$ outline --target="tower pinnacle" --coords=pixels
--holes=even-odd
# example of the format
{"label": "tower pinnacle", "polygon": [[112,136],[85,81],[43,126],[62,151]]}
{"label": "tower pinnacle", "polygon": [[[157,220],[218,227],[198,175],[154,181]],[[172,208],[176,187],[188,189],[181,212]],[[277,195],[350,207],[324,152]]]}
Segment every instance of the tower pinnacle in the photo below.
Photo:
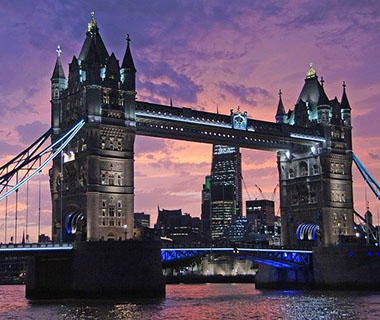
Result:
{"label": "tower pinnacle", "polygon": [[130,37],[129,33],[128,32],[126,40],[127,41],[127,45],[129,48],[131,40]]}
{"label": "tower pinnacle", "polygon": [[92,10],[91,15],[91,20],[89,24],[88,22],[88,32],[90,32],[95,28],[97,27],[97,23],[95,19],[95,14]]}
{"label": "tower pinnacle", "polygon": [[58,45],[56,51],[57,52],[57,56],[60,57],[62,51],[60,45]]}
{"label": "tower pinnacle", "polygon": [[309,69],[306,75],[306,79],[308,79],[316,77],[316,71],[313,67],[313,63],[310,62],[309,65]]}
{"label": "tower pinnacle", "polygon": [[286,122],[286,115],[284,106],[282,100],[282,91],[283,90],[279,89],[278,96],[279,96],[279,100],[276,114],[275,119],[276,119],[276,123],[282,123]]}

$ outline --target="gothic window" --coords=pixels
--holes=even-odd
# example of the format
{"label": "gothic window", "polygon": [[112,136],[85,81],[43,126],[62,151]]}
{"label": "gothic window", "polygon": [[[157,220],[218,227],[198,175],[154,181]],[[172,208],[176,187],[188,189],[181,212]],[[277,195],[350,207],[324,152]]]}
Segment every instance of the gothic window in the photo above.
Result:
{"label": "gothic window", "polygon": [[110,98],[105,92],[103,95],[103,103],[105,104],[109,104],[110,102]]}
{"label": "gothic window", "polygon": [[59,89],[57,88],[55,88],[53,92],[53,98],[55,99],[59,99]]}
{"label": "gothic window", "polygon": [[118,201],[118,208],[122,208],[122,201]]}
{"label": "gothic window", "polygon": [[106,210],[104,207],[102,210],[102,216],[105,217],[106,215]]}
{"label": "gothic window", "polygon": [[110,173],[109,176],[109,185],[113,186],[114,184],[114,174]]}
{"label": "gothic window", "polygon": [[102,207],[105,208],[106,206],[106,200],[102,200]]}
{"label": "gothic window", "polygon": [[109,226],[114,226],[114,220],[110,220],[109,222]]}
{"label": "gothic window", "polygon": [[104,185],[106,184],[106,172],[105,171],[101,171],[101,184]]}
{"label": "gothic window", "polygon": [[320,173],[319,166],[316,164],[314,164],[313,167],[313,174],[316,175]]}
{"label": "gothic window", "polygon": [[114,217],[115,215],[115,209],[114,205],[110,205],[108,209],[109,215],[110,217]]}
{"label": "gothic window", "polygon": [[123,175],[119,174],[117,176],[117,185],[121,186],[122,184],[122,176]]}
{"label": "gothic window", "polygon": [[124,99],[122,95],[121,95],[119,99],[119,104],[120,106],[124,106]]}
{"label": "gothic window", "polygon": [[86,142],[84,138],[82,138],[82,146],[81,150],[84,151],[88,150],[87,149],[87,145]]}
{"label": "gothic window", "polygon": [[106,146],[106,138],[107,137],[103,136],[101,138],[101,149],[104,150]]}
{"label": "gothic window", "polygon": [[110,150],[114,150],[114,143],[113,145],[114,141],[114,139],[112,136],[110,139],[109,146]]}
{"label": "gothic window", "polygon": [[117,211],[117,215],[120,219],[121,216],[121,212],[122,213],[120,209]]}
{"label": "gothic window", "polygon": [[299,166],[299,172],[300,176],[307,176],[308,174],[308,167],[306,162],[302,161]]}
{"label": "gothic window", "polygon": [[117,149],[118,151],[122,151],[122,142],[121,138],[118,138],[117,143]]}
{"label": "gothic window", "polygon": [[290,179],[293,178],[294,178],[294,169],[290,168],[289,167],[289,171],[288,175]]}

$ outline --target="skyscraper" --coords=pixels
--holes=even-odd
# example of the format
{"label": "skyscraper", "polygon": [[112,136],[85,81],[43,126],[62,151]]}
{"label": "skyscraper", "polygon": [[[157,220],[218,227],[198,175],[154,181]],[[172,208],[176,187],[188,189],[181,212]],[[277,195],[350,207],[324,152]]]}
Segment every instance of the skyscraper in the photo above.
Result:
{"label": "skyscraper", "polygon": [[211,176],[206,176],[205,178],[205,182],[203,185],[202,194],[201,215],[201,229],[202,235],[205,240],[211,240]]}
{"label": "skyscraper", "polygon": [[213,153],[211,173],[211,216],[210,220],[211,224],[211,239],[214,240],[220,239],[223,235],[225,230],[237,217],[241,217],[242,213],[242,199],[241,176],[241,155],[239,148],[221,145],[213,145]]}

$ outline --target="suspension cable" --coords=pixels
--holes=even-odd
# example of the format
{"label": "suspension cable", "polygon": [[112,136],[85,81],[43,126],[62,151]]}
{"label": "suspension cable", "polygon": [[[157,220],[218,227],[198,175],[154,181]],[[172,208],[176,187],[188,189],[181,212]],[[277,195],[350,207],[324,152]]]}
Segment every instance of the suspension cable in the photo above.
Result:
{"label": "suspension cable", "polygon": [[[41,173],[42,173],[40,169],[39,174],[39,179],[38,196],[38,229],[37,242],[39,242],[40,236],[41,217]],[[39,160],[39,167],[41,167],[41,157]]]}
{"label": "suspension cable", "polygon": [[[16,202],[15,207],[15,237],[14,242],[16,245],[17,241],[17,229],[18,213],[18,191],[19,191],[17,188],[15,195]],[[16,174],[16,183],[18,183],[18,171]]]}
{"label": "suspension cable", "polygon": [[[7,226],[8,218],[8,198],[7,196],[5,203],[5,243],[7,243],[7,232],[8,224]],[[8,191],[8,185],[6,188],[6,191]],[[8,172],[8,167],[7,169],[7,174]]]}
{"label": "suspension cable", "polygon": [[26,206],[25,223],[25,236],[27,240],[28,238],[28,223],[29,207],[29,181],[27,181],[26,188]]}

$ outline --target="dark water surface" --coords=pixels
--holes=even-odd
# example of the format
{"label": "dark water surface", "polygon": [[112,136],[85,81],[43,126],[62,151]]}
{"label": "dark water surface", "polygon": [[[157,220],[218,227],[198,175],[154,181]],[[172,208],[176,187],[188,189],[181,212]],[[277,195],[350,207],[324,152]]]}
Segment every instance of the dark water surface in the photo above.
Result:
{"label": "dark water surface", "polygon": [[28,301],[24,296],[25,286],[0,286],[0,319],[143,319],[153,320],[158,319],[192,319],[196,320],[211,319],[322,319],[380,319],[380,293],[343,292],[289,291],[256,291],[253,284],[197,284],[195,285],[167,285],[167,298],[156,300],[151,299],[110,301],[104,300],[55,300],[42,303]]}

